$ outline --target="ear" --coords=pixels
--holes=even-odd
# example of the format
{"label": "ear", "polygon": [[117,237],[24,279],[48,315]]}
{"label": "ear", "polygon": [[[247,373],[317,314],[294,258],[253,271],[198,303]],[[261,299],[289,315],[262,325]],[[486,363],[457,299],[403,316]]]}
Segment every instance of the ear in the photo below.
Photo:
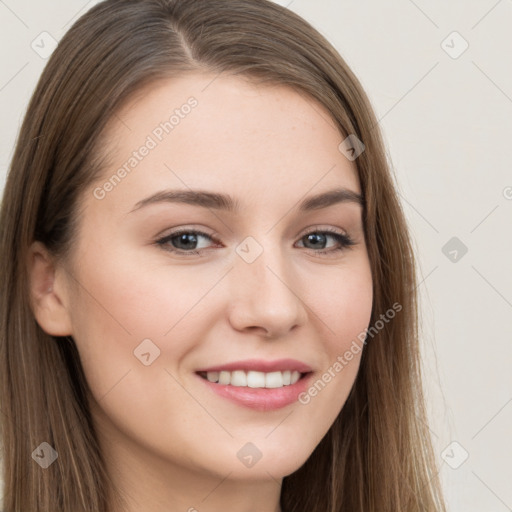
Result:
{"label": "ear", "polygon": [[62,336],[73,335],[68,308],[66,289],[65,274],[56,267],[54,259],[42,242],[35,241],[31,245],[28,252],[28,269],[30,298],[31,306],[38,324],[46,333],[56,336]]}

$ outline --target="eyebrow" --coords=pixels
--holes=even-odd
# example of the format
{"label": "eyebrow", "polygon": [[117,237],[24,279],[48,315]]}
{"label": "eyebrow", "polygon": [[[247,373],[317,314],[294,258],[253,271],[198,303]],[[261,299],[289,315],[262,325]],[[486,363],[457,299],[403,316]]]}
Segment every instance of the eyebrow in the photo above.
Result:
{"label": "eyebrow", "polygon": [[[240,203],[229,195],[201,190],[165,190],[156,193],[138,202],[130,213],[150,205],[161,203],[179,203],[219,210],[224,210],[232,213],[236,213],[240,211]],[[345,188],[337,188],[310,197],[302,201],[298,207],[299,211],[308,211],[322,209],[338,203],[354,203],[364,207],[364,201],[362,195]]]}

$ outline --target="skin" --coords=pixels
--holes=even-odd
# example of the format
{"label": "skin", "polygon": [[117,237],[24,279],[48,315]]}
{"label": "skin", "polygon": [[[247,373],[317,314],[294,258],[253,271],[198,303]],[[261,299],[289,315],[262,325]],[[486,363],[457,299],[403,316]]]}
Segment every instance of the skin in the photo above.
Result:
{"label": "skin", "polygon": [[[306,405],[296,402],[281,409],[266,412],[250,409],[212,393],[194,372],[202,367],[250,358],[267,359],[294,358],[311,365],[318,379],[369,325],[372,303],[372,278],[364,236],[361,205],[348,201],[300,214],[295,207],[302,199],[340,186],[361,194],[356,166],[337,149],[343,138],[323,106],[285,86],[257,86],[239,77],[192,74],[154,84],[132,98],[110,122],[102,142],[111,157],[102,177],[81,194],[82,213],[75,244],[65,260],[55,261],[40,242],[33,244],[30,259],[34,314],[43,329],[53,335],[71,335],[77,345],[91,393],[91,409],[109,471],[117,487],[128,497],[129,511],[278,511],[282,478],[297,470],[308,458],[340,412],[354,382],[360,363],[361,351]],[[143,144],[149,134],[193,95],[199,104],[117,185],[100,200],[93,193]],[[240,214],[185,204],[163,202],[132,210],[139,201],[163,189],[199,189],[230,194],[241,206]],[[216,239],[198,237],[199,255],[179,255],[154,242],[178,228],[200,229]],[[330,235],[315,245],[304,235],[327,228],[350,235],[355,245],[333,253],[340,243]],[[263,249],[259,257],[249,264],[234,250],[250,235]],[[147,367],[133,353],[143,339],[151,339],[161,352]],[[262,453],[262,458],[250,469],[240,462],[236,453],[249,441]],[[185,250],[175,237],[175,247]]]}

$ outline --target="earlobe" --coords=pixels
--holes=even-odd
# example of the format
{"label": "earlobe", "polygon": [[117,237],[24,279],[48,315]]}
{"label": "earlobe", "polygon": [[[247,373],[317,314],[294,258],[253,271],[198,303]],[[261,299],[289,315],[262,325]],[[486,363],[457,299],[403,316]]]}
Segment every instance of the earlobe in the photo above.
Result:
{"label": "earlobe", "polygon": [[29,282],[30,299],[31,307],[37,322],[46,333],[55,336],[65,336],[73,334],[68,309],[68,304],[64,279],[65,276],[58,272],[54,259],[46,247],[41,242],[35,241],[29,248],[27,261]]}

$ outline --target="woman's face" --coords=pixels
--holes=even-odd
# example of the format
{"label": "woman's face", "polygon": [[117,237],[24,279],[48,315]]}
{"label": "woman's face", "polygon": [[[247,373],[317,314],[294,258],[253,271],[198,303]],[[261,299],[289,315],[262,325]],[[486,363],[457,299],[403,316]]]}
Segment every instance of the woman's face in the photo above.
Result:
{"label": "woman's face", "polygon": [[[137,95],[112,120],[102,141],[111,157],[102,177],[85,192],[77,241],[67,262],[65,305],[93,399],[92,409],[103,446],[111,462],[137,473],[164,468],[190,474],[241,479],[279,479],[300,468],[325,434],[342,408],[355,379],[361,355],[353,343],[369,324],[372,305],[372,279],[364,236],[361,205],[356,200],[317,196],[343,189],[359,195],[361,191],[355,165],[337,148],[343,139],[323,107],[284,86],[257,87],[235,77],[195,74],[159,83]],[[343,246],[348,236],[354,244]],[[351,361],[343,355],[352,350]]]}

